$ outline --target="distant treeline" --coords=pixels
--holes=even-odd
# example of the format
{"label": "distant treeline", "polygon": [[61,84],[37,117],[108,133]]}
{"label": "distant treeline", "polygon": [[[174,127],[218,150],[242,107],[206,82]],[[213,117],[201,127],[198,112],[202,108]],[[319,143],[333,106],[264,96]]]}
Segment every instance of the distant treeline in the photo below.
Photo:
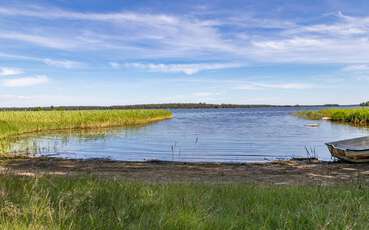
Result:
{"label": "distant treeline", "polygon": [[[262,104],[254,105],[225,104],[218,104],[196,103],[167,103],[165,104],[150,104],[128,105],[104,106],[60,106],[38,107],[14,107],[0,108],[0,111],[23,111],[27,110],[31,111],[44,110],[96,110],[117,109],[209,109],[232,108],[251,108],[274,107],[306,107],[302,105],[266,105]],[[325,105],[315,105],[318,106],[340,106],[336,104],[327,104]]]}
{"label": "distant treeline", "polygon": [[369,101],[365,102],[364,102],[359,105],[361,106],[369,106]]}

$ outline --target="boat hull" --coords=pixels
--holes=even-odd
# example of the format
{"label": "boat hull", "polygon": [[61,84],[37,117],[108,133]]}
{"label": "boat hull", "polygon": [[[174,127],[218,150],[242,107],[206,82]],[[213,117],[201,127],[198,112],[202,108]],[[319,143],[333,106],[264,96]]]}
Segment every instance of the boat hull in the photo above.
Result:
{"label": "boat hull", "polygon": [[343,149],[335,146],[331,144],[327,144],[329,150],[332,156],[336,158],[340,159],[344,161],[356,163],[365,163],[369,162],[369,149],[357,150]]}

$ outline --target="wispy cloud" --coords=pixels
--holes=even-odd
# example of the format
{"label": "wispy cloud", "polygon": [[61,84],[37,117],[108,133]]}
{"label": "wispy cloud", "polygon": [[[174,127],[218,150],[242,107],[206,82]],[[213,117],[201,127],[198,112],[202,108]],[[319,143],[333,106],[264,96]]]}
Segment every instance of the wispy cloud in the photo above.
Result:
{"label": "wispy cloud", "polygon": [[194,92],[196,93],[192,93],[192,96],[197,97],[201,97],[199,98],[204,97],[205,97],[205,98],[213,95],[217,95],[211,92]]}
{"label": "wispy cloud", "polygon": [[109,64],[112,68],[117,69],[121,68],[122,65],[116,62],[110,62]]}
{"label": "wispy cloud", "polygon": [[77,47],[77,43],[76,45],[72,40],[59,37],[57,37],[46,35],[37,35],[29,33],[22,33],[18,32],[6,31],[2,30],[4,31],[0,31],[0,39],[6,39],[12,41],[17,40],[15,41],[19,41],[31,43],[40,46],[49,48],[62,49],[68,50]]}
{"label": "wispy cloud", "polygon": [[191,94],[194,98],[201,99],[206,99],[221,95],[221,93],[219,92],[196,92]]}
{"label": "wispy cloud", "polygon": [[286,28],[281,33],[264,36],[259,36],[258,39],[251,39],[250,53],[252,53],[252,57],[259,61],[274,62],[315,63],[336,63],[345,64],[366,62],[369,57],[369,45],[368,41],[369,33],[369,17],[355,17],[347,16],[340,12],[332,16],[333,18],[323,23],[313,24],[302,24],[292,28]]}
{"label": "wispy cloud", "polygon": [[[82,49],[87,50],[96,49],[107,54],[118,49],[124,54],[131,58],[153,58],[162,57],[166,58],[177,57],[192,59],[197,58],[208,61],[212,59],[228,60],[235,60],[245,63],[251,60],[255,62],[268,63],[282,62],[293,63],[359,63],[369,59],[369,17],[361,16],[354,17],[346,15],[341,12],[331,15],[329,20],[320,20],[319,23],[301,22],[265,17],[261,18],[250,15],[213,15],[212,20],[196,15],[181,15],[132,11],[98,13],[94,12],[80,12],[54,8],[24,7],[0,7],[0,16],[13,17],[28,17],[43,20],[50,20],[66,22],[71,20],[79,22],[68,27],[59,27],[24,28],[17,32],[6,30],[0,32],[0,39],[14,40],[30,43],[44,47],[65,50]],[[154,66],[145,68],[157,69],[163,69],[167,67]],[[172,69],[186,69],[183,67],[173,67]],[[192,71],[179,70],[188,74]]]}
{"label": "wispy cloud", "polygon": [[59,67],[67,69],[71,69],[84,67],[85,65],[84,63],[75,61],[68,60],[64,60],[48,59],[44,59],[43,62],[48,65],[50,66]]}
{"label": "wispy cloud", "polygon": [[18,68],[4,67],[0,67],[0,76],[12,76],[22,74],[24,71],[22,69]]}
{"label": "wispy cloud", "polygon": [[56,8],[52,9],[48,9],[41,7],[25,7],[21,8],[7,7],[0,7],[0,14],[4,15],[13,16],[23,16],[40,18],[45,19],[58,19],[79,20],[102,21],[115,22],[119,22],[130,21],[148,23],[161,24],[176,23],[176,18],[172,17],[162,14],[155,15],[149,14],[140,14],[129,12],[107,13],[84,13],[72,11],[68,11]]}
{"label": "wispy cloud", "polygon": [[299,83],[262,83],[248,82],[250,83],[240,85],[235,87],[234,88],[234,89],[239,90],[254,90],[271,89],[290,90],[297,90],[310,89],[315,87],[315,86],[311,84]]}
{"label": "wispy cloud", "polygon": [[322,35],[339,36],[358,36],[367,34],[369,31],[368,25],[369,17],[353,17],[345,15],[340,11],[338,13],[330,15],[337,19],[332,23],[327,23],[311,24],[295,27],[285,32],[291,34],[295,34],[306,33]]}
{"label": "wispy cloud", "polygon": [[369,64],[351,64],[353,65],[348,65],[342,68],[341,70],[344,75],[348,75],[349,77],[354,78],[360,80],[369,80]]}
{"label": "wispy cloud", "polygon": [[0,58],[2,58],[14,60],[20,60],[37,61],[42,61],[42,59],[34,57],[24,55],[14,54],[10,53],[0,52]]}
{"label": "wispy cloud", "polygon": [[369,65],[367,64],[356,64],[354,65],[350,65],[346,66],[341,70],[348,72],[369,72]]}
{"label": "wispy cloud", "polygon": [[211,63],[189,64],[166,64],[144,63],[125,63],[121,65],[121,64],[114,62],[110,63],[110,65],[114,68],[135,68],[142,69],[154,72],[173,73],[183,73],[188,75],[192,75],[198,73],[202,71],[211,70],[216,70],[234,68],[238,68],[242,66],[241,64],[235,63]]}
{"label": "wispy cloud", "polygon": [[[81,28],[72,26],[58,30],[58,27],[53,27],[53,32],[48,28],[36,28],[44,32],[35,34],[33,28],[23,28],[23,32],[1,31],[0,38],[27,42],[44,47],[69,50],[74,48],[85,49],[137,49],[141,50],[141,55],[149,54],[164,55],[168,56],[200,54],[204,53],[227,52],[234,52],[238,50],[231,43],[224,40],[221,33],[209,21],[185,17],[156,13],[125,12],[105,13],[84,13],[53,8],[31,7],[14,8],[0,7],[0,15],[6,16],[27,17],[38,18],[44,20],[53,20],[60,19],[65,20],[92,21],[92,23],[109,23],[109,25],[102,27],[89,26],[88,29],[81,30]],[[66,35],[56,37],[53,34]]]}
{"label": "wispy cloud", "polygon": [[[61,68],[70,69],[86,67],[88,65],[85,63],[81,62],[72,60],[62,59],[57,59],[45,58],[30,56],[12,54],[0,52],[0,58],[12,59],[17,60],[24,60],[42,63],[51,66]],[[24,72],[23,71],[23,70],[16,68],[2,68],[0,66],[0,77],[1,75],[1,71],[2,69],[5,71],[10,71],[10,69],[14,70],[22,71],[23,72],[17,73],[19,74]]]}
{"label": "wispy cloud", "polygon": [[0,99],[5,100],[29,100],[33,98],[29,96],[27,96],[17,95],[9,94],[0,94]]}
{"label": "wispy cloud", "polygon": [[47,83],[49,80],[47,76],[43,75],[37,75],[39,76],[28,77],[24,77],[13,79],[7,79],[2,81],[3,85],[6,87],[25,87],[38,85]]}
{"label": "wispy cloud", "polygon": [[162,103],[173,103],[174,101],[177,102],[185,102],[183,103],[193,102],[197,103],[203,101],[212,102],[210,101],[215,101],[220,98],[221,98],[222,93],[218,92],[207,92],[203,91],[205,92],[196,92],[184,94],[180,94],[174,95],[168,99],[164,99],[163,98]]}

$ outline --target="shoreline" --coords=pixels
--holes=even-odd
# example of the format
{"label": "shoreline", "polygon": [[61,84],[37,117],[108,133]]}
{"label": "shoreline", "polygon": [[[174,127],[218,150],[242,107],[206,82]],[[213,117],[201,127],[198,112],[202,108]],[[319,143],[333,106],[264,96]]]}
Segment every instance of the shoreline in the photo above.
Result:
{"label": "shoreline", "polygon": [[149,183],[241,183],[261,185],[330,185],[359,183],[369,184],[369,164],[353,164],[341,162],[311,161],[301,161],[291,160],[275,161],[264,163],[191,163],[159,161],[138,162],[120,161],[101,159],[75,160],[71,159],[52,158],[41,157],[0,157],[0,175],[12,175],[38,177],[39,176],[90,176],[108,179],[116,179]]}
{"label": "shoreline", "polygon": [[316,107],[345,107],[360,106],[358,105],[350,105],[328,104],[320,104],[315,105],[303,104],[292,105],[265,104],[233,104],[223,103],[219,104],[197,103],[163,103],[161,104],[143,104],[123,105],[101,106],[70,106],[66,105],[62,106],[31,107],[0,107],[0,111],[37,111],[41,110],[45,111],[60,110],[104,110],[109,109],[109,110],[132,109],[238,109],[261,108],[285,108],[283,107],[292,108],[300,108],[307,107],[305,108]]}

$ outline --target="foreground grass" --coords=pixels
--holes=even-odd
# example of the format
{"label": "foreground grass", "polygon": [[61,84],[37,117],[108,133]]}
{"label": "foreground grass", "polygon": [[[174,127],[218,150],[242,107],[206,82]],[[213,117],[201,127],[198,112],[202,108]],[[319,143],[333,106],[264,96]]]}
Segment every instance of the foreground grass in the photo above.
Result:
{"label": "foreground grass", "polygon": [[155,121],[165,119],[172,117],[172,112],[165,110],[80,110],[76,111],[0,111],[0,139],[25,133],[36,132],[51,130],[73,129],[102,128],[118,126],[125,126],[146,124]]}
{"label": "foreground grass", "polygon": [[259,186],[236,184],[147,184],[127,182],[116,180],[107,180],[88,177],[76,178],[55,177],[29,178],[13,176],[1,177],[0,184],[0,229],[161,229],[312,229],[369,229],[369,188],[354,185],[337,187]]}
{"label": "foreground grass", "polygon": [[367,108],[354,108],[350,109],[327,109],[316,111],[306,111],[298,112],[297,115],[304,118],[316,120],[322,119],[324,117],[329,117],[332,121],[349,123],[355,125],[368,126],[369,124],[369,109]]}

